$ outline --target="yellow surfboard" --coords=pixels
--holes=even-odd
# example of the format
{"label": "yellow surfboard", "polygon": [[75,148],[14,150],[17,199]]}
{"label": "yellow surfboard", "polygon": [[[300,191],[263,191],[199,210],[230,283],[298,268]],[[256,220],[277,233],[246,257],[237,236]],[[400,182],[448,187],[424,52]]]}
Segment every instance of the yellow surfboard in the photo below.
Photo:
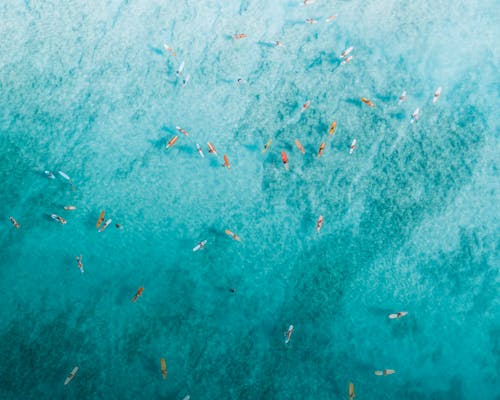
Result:
{"label": "yellow surfboard", "polygon": [[272,143],[272,139],[269,139],[267,143],[264,145],[264,149],[262,151],[263,154],[267,152],[269,149]]}
{"label": "yellow surfboard", "polygon": [[103,210],[102,210],[96,224],[96,228],[99,228],[102,223],[104,220],[105,215],[105,211]]}
{"label": "yellow surfboard", "polygon": [[161,358],[160,360],[161,366],[161,370],[163,378],[164,379],[168,378],[167,377],[167,373],[166,362],[164,358]]}
{"label": "yellow surfboard", "polygon": [[354,385],[353,383],[349,383],[349,388],[348,392],[349,394],[349,398],[350,400],[354,399],[355,395],[354,389]]}

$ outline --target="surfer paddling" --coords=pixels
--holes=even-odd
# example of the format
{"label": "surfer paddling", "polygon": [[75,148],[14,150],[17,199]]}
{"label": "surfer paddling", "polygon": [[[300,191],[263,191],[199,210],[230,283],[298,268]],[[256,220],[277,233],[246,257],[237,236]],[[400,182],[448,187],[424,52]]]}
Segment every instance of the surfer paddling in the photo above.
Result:
{"label": "surfer paddling", "polygon": [[390,369],[383,369],[385,370],[380,370],[374,371],[374,374],[378,376],[382,376],[394,374],[397,371]]}
{"label": "surfer paddling", "polygon": [[402,312],[394,313],[395,314],[391,314],[387,317],[390,319],[398,319],[407,315],[409,313],[405,311]]}
{"label": "surfer paddling", "polygon": [[354,388],[354,384],[350,382],[348,388],[348,390],[349,400],[353,400],[355,396]]}
{"label": "surfer paddling", "polygon": [[325,148],[326,147],[326,143],[323,142],[322,144],[321,142],[318,153],[318,158],[322,156]]}
{"label": "surfer paddling", "polygon": [[64,210],[68,211],[72,211],[76,210],[76,206],[70,205],[66,206],[64,206]]}
{"label": "surfer paddling", "polygon": [[60,216],[55,214],[51,214],[51,218],[63,225],[67,223],[67,221],[63,218]]}
{"label": "surfer paddling", "polygon": [[330,126],[329,131],[329,135],[334,135],[337,125],[336,121],[334,121]]}
{"label": "surfer paddling", "polygon": [[177,134],[176,136],[175,136],[169,140],[167,144],[166,143],[166,148],[169,149],[177,142],[178,138]]}
{"label": "surfer paddling", "polygon": [[348,56],[352,51],[355,48],[352,46],[350,46],[341,53],[340,58],[344,58]]}
{"label": "surfer paddling", "polygon": [[317,221],[316,228],[318,233],[319,233],[322,227],[323,223],[324,220],[322,215],[320,215]]}
{"label": "surfer paddling", "polygon": [[186,136],[189,136],[189,134],[186,130],[179,126],[176,126],[176,130],[177,130],[182,133]]}
{"label": "surfer paddling", "polygon": [[166,366],[166,362],[164,358],[161,358],[160,362],[161,366],[161,371],[163,379],[166,379],[168,374]]}
{"label": "surfer paddling", "polygon": [[132,297],[132,302],[134,302],[135,303],[140,296],[141,298],[144,288],[142,287],[140,287],[137,291],[133,298]]}
{"label": "surfer paddling", "polygon": [[241,242],[241,238],[236,234],[228,229],[226,229],[225,232],[226,234],[235,240]]}
{"label": "surfer paddling", "polygon": [[442,87],[438,87],[435,92],[434,95],[433,99],[433,103],[436,103],[438,100],[440,96],[442,91]]}
{"label": "surfer paddling", "polygon": [[207,240],[204,240],[200,242],[193,248],[193,252],[195,252],[199,250],[203,250],[204,249],[207,242]]}
{"label": "surfer paddling", "polygon": [[282,161],[285,167],[286,171],[288,171],[289,170],[288,161],[287,155],[285,151],[282,151],[281,154]]}
{"label": "surfer paddling", "polygon": [[367,99],[363,97],[361,97],[361,101],[365,104],[372,108],[376,106],[375,105],[372,101]]}
{"label": "surfer paddling", "polygon": [[79,270],[80,268],[81,273],[84,273],[84,270],[82,260],[82,255],[78,256],[76,256],[76,259]]}
{"label": "surfer paddling", "polygon": [[356,139],[353,139],[353,140],[350,146],[349,154],[351,154],[355,151],[357,147],[357,143]]}
{"label": "surfer paddling", "polygon": [[248,36],[247,34],[241,33],[237,33],[239,34],[234,34],[232,35],[233,39],[237,40],[240,39],[247,38]]}
{"label": "surfer paddling", "polygon": [[292,335],[294,330],[294,326],[292,325],[290,325],[288,329],[284,334],[285,338],[285,344],[288,344],[290,342],[291,338]]}
{"label": "surfer paddling", "polygon": [[306,104],[305,102],[302,107],[301,112],[303,112],[309,108],[311,103],[311,102],[309,99],[307,102],[306,100]]}
{"label": "surfer paddling", "polygon": [[401,103],[405,101],[407,96],[407,92],[405,91],[403,91],[399,97],[399,102]]}
{"label": "surfer paddling", "polygon": [[71,372],[69,374],[65,380],[64,385],[66,385],[70,383],[72,381],[79,369],[78,365],[77,367],[76,365]]}
{"label": "surfer paddling", "polygon": [[272,143],[272,138],[270,138],[266,143],[264,146],[263,151],[262,149],[262,154],[265,154],[269,149]]}
{"label": "surfer paddling", "polygon": [[417,121],[419,120],[420,114],[419,108],[415,108],[417,109],[412,113],[410,123],[418,122]]}
{"label": "surfer paddling", "polygon": [[216,149],[212,143],[210,142],[207,143],[208,147],[208,153],[210,153],[216,155],[217,155],[217,153]]}
{"label": "surfer paddling", "polygon": [[228,158],[226,154],[223,155],[224,162],[223,166],[227,168],[229,171],[231,168],[231,166]]}
{"label": "surfer paddling", "polygon": [[20,224],[11,216],[10,215],[9,219],[13,226],[17,229],[21,228],[20,227]]}

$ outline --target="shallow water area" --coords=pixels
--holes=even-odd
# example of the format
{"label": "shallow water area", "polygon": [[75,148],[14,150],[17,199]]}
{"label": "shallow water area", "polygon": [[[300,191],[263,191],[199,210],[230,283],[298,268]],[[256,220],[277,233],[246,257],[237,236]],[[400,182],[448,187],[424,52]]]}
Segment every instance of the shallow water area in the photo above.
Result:
{"label": "shallow water area", "polygon": [[[499,147],[498,10],[496,2],[438,1],[317,1],[306,6],[299,1],[80,1],[26,1],[0,4],[2,47],[0,54],[0,178],[0,289],[3,294],[0,322],[0,399],[127,399],[131,398],[204,399],[280,399],[347,398],[348,382],[354,382],[357,399],[498,399],[500,364],[498,162]],[[95,225],[102,209],[113,223],[102,233]],[[341,52],[353,45],[352,60],[342,65]],[[69,386],[63,381],[76,364],[80,369]],[[285,345],[284,333],[291,323],[295,327],[290,343]],[[395,375],[375,377],[374,370],[395,369]],[[163,381],[159,364],[165,357],[169,376]],[[389,321],[388,314],[408,310],[406,317]],[[49,218],[54,212],[68,221],[64,226]],[[241,243],[225,235],[225,228],[239,234]],[[206,238],[206,248],[193,253],[193,246]],[[75,257],[82,254],[85,273],[79,271]],[[282,166],[281,151],[287,152],[289,171]],[[411,114],[419,107],[420,120],[410,124]],[[169,150],[165,144],[176,134],[179,141]],[[215,144],[218,154],[208,154],[207,141]],[[320,233],[315,226],[320,214],[325,218]],[[433,104],[433,93],[442,86],[442,96]],[[327,134],[332,121],[338,122],[334,136]],[[139,287],[145,287],[141,298],[131,301]],[[47,179],[43,170],[53,170],[57,179]],[[9,215],[21,224],[20,230],[10,225]],[[186,66],[180,78],[175,74],[183,60]],[[323,156],[317,156],[320,143],[327,143]],[[360,97],[371,99],[376,107],[364,105]],[[298,152],[295,139],[303,143],[305,154]],[[403,89],[407,91],[406,102],[397,101]],[[197,154],[196,143],[203,147],[204,159]],[[261,151],[270,138],[272,143],[266,154]],[[359,146],[348,154],[353,138]],[[223,167],[225,153],[232,169]],[[56,171],[70,175],[69,183]],[[233,39],[240,32],[249,37]]]}

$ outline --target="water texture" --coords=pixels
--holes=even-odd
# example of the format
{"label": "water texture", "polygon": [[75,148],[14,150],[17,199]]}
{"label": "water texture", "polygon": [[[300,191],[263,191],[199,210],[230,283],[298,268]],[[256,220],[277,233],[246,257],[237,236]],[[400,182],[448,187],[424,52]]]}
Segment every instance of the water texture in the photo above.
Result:
{"label": "water texture", "polygon": [[[347,383],[354,382],[358,399],[500,399],[499,202],[499,6],[497,1],[393,0],[318,1],[308,6],[296,1],[26,0],[0,3],[0,293],[0,399],[182,399],[188,394],[195,399],[347,399]],[[94,226],[102,209],[114,223],[100,234]],[[45,178],[45,170],[64,171],[73,181]],[[352,61],[341,66],[340,52],[353,45]],[[62,383],[75,364],[81,369],[67,387]],[[296,327],[289,344],[285,346],[283,333],[291,323]],[[162,380],[159,358],[167,359],[168,380]],[[409,311],[404,319],[388,320],[388,313]],[[395,369],[395,375],[377,377],[374,370]],[[85,273],[80,273],[74,257],[82,253]],[[209,240],[204,251],[191,251],[201,239]],[[69,221],[63,226],[50,219],[53,212]],[[411,113],[419,106],[420,121],[410,124]],[[178,133],[179,141],[168,151],[165,143]],[[281,164],[281,151],[288,153],[289,171]],[[135,304],[130,300],[140,286],[145,291]],[[223,230],[235,231],[243,241],[233,241]],[[208,154],[206,142],[213,142],[219,155]],[[440,85],[443,93],[435,105],[431,98]],[[293,144],[296,138],[305,146],[304,156]],[[332,121],[338,122],[335,136],[327,133]],[[375,102],[374,109],[362,104],[360,96]],[[14,216],[22,228],[14,229],[7,217]],[[195,143],[202,144],[206,158],[198,156]],[[319,215],[325,219],[320,233],[315,230]],[[180,79],[175,73],[183,60],[186,66]],[[176,131],[177,124],[190,132],[189,138]],[[316,156],[320,143],[327,143],[323,156]],[[356,139],[359,147],[349,155],[351,140]],[[268,153],[260,152],[271,137],[273,141]],[[398,103],[401,91],[407,90],[407,101]],[[233,40],[236,33],[248,33],[248,38]],[[224,153],[232,169],[222,168]],[[190,80],[184,88],[181,79],[190,74]],[[176,54],[163,49],[167,42]],[[307,99],[312,105],[301,113]]]}

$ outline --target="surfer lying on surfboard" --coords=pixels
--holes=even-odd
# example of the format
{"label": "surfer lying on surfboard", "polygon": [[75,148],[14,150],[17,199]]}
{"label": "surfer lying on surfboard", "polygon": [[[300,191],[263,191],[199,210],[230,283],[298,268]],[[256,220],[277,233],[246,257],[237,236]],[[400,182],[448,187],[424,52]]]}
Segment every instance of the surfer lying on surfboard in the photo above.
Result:
{"label": "surfer lying on surfboard", "polygon": [[51,218],[62,224],[66,224],[67,222],[66,220],[58,215],[54,214],[51,214]]}
{"label": "surfer lying on surfboard", "polygon": [[224,161],[224,162],[223,166],[226,167],[229,171],[231,168],[231,166],[228,158],[226,154],[223,155]]}
{"label": "surfer lying on surfboard", "polygon": [[9,219],[13,226],[17,229],[21,228],[20,227],[20,224],[11,216],[10,215]]}
{"label": "surfer lying on surfboard", "polygon": [[64,385],[66,385],[72,381],[79,369],[78,365],[77,367],[76,365],[71,372],[69,374],[65,380]]}
{"label": "surfer lying on surfboard", "polygon": [[353,400],[355,396],[354,388],[354,384],[353,383],[349,383],[348,389],[349,399],[349,400]]}
{"label": "surfer lying on surfboard", "polygon": [[193,248],[194,253],[195,252],[199,250],[203,250],[204,249],[207,242],[207,240],[204,240],[200,242]]}
{"label": "surfer lying on surfboard", "polygon": [[288,329],[284,334],[285,338],[285,344],[288,344],[290,342],[292,334],[294,330],[294,326],[292,325],[290,325]]}
{"label": "surfer lying on surfboard", "polygon": [[140,287],[137,291],[133,298],[132,297],[132,302],[134,302],[135,303],[138,298],[141,297],[144,289],[143,287]]}
{"label": "surfer lying on surfboard", "polygon": [[362,96],[361,100],[363,103],[373,108],[374,106],[375,108],[375,104],[370,100],[367,99],[363,97]]}
{"label": "surfer lying on surfboard", "polygon": [[166,379],[168,374],[166,366],[166,362],[164,358],[161,358],[160,362],[161,366],[161,371],[163,379]]}
{"label": "surfer lying on surfboard", "polygon": [[305,150],[301,143],[297,138],[295,141],[295,144],[299,150],[302,154],[305,154]]}
{"label": "surfer lying on surfboard", "polygon": [[378,376],[390,375],[395,373],[397,371],[390,369],[385,369],[381,371],[381,370],[374,371],[374,374]]}
{"label": "surfer lying on surfboard", "polygon": [[288,161],[287,155],[285,151],[282,151],[281,154],[282,161],[285,167],[286,171],[288,171],[289,170]]}
{"label": "surfer lying on surfboard", "polygon": [[235,240],[241,242],[241,238],[239,236],[228,229],[226,229],[225,232],[227,235],[231,237]]}
{"label": "surfer lying on surfboard", "polygon": [[407,315],[409,313],[405,311],[402,312],[394,313],[395,314],[391,314],[387,317],[390,319],[398,319]]}
{"label": "surfer lying on surfboard", "polygon": [[82,255],[78,256],[76,256],[76,260],[77,262],[79,270],[80,268],[81,273],[84,273],[83,265],[82,260]]}
{"label": "surfer lying on surfboard", "polygon": [[326,146],[326,143],[322,142],[319,148],[318,155],[318,157],[320,157],[324,154],[323,153]]}

